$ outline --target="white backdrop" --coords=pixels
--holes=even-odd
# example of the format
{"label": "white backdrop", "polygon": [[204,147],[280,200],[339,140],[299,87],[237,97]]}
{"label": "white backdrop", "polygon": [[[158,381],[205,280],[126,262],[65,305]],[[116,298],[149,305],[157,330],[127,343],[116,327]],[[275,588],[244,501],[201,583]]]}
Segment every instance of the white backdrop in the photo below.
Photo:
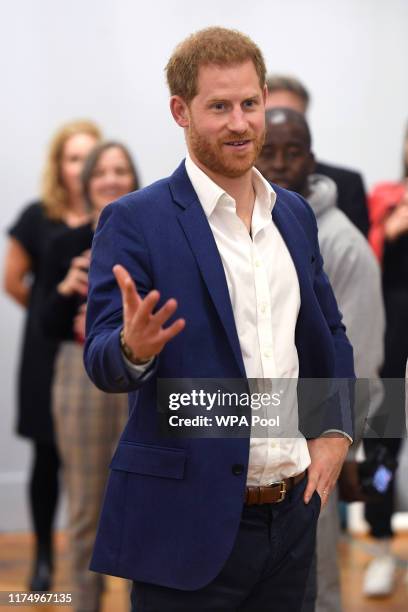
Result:
{"label": "white backdrop", "polygon": [[[0,51],[2,144],[0,218],[0,257],[3,257],[6,228],[25,204],[37,195],[45,148],[51,134],[62,122],[79,117],[94,118],[108,136],[125,141],[134,152],[144,185],[170,172],[184,155],[183,132],[173,124],[169,114],[164,74],[164,66],[174,46],[191,32],[209,25],[221,25],[237,28],[248,34],[262,47],[269,71],[293,73],[302,79],[311,91],[313,102],[309,115],[317,154],[322,159],[361,169],[368,185],[385,178],[392,179],[399,177],[403,133],[408,114],[408,2],[404,0],[265,0],[208,0],[204,3],[162,0],[146,3],[135,0],[14,0],[10,2],[1,1]],[[29,444],[13,436],[14,387],[22,314],[6,297],[0,296],[1,329],[0,367],[2,425],[0,436],[0,529],[22,528],[27,524],[24,497]]]}

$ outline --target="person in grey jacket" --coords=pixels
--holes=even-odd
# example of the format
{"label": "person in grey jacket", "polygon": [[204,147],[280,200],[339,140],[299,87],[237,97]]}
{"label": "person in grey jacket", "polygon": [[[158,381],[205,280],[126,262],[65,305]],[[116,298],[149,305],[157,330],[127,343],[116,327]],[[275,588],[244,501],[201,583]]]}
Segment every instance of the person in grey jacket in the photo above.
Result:
{"label": "person in grey jacket", "polygon": [[[274,107],[266,112],[266,139],[256,165],[266,178],[282,187],[296,191],[307,199],[316,216],[319,234],[319,242],[324,262],[324,269],[332,285],[354,352],[356,376],[360,379],[370,379],[370,385],[357,385],[356,396],[356,438],[362,435],[369,404],[370,416],[380,406],[383,394],[379,374],[383,359],[384,313],[379,266],[364,237],[337,206],[337,191],[335,183],[328,177],[314,173],[315,164],[311,146],[311,133],[303,115],[291,109]],[[311,575],[302,612],[339,612],[341,608],[340,588],[336,549],[339,531],[336,495],[332,496],[319,518],[317,541],[317,591],[315,583],[316,574]],[[349,459],[355,455],[356,443],[351,448]]]}

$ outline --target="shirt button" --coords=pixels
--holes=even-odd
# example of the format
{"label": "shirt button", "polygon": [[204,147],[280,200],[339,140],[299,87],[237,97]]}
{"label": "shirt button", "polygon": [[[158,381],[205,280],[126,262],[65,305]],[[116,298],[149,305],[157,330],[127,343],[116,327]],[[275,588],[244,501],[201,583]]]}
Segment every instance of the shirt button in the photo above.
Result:
{"label": "shirt button", "polygon": [[232,467],[232,473],[237,476],[242,474],[244,471],[244,466],[241,464],[234,464]]}
{"label": "shirt button", "polygon": [[267,350],[265,351],[264,352],[264,356],[267,358],[271,358],[272,356],[272,355],[271,351]]}
{"label": "shirt button", "polygon": [[261,265],[261,263],[259,259],[256,259],[255,262],[254,261],[256,267],[259,268]]}
{"label": "shirt button", "polygon": [[265,313],[266,311],[266,304],[264,303],[262,303],[260,309],[262,313]]}

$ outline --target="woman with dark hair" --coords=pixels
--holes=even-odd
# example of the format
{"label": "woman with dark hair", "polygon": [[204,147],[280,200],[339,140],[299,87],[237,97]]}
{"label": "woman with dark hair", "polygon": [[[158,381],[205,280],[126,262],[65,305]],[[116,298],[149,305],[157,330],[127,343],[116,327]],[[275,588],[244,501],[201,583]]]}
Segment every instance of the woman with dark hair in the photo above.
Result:
{"label": "woman with dark hair", "polygon": [[24,210],[10,229],[4,265],[4,290],[18,303],[27,309],[21,358],[18,377],[18,409],[17,432],[33,441],[33,461],[29,484],[29,500],[36,547],[34,566],[29,588],[36,591],[49,590],[53,563],[52,544],[52,527],[58,499],[58,475],[59,461],[55,440],[50,405],[50,393],[54,360],[58,343],[45,337],[40,324],[44,279],[48,264],[46,253],[51,240],[66,228],[75,227],[87,221],[88,215],[83,198],[80,176],[84,160],[100,138],[100,131],[94,123],[87,121],[75,121],[62,126],[54,136],[49,149],[42,183],[42,199],[30,205]]}
{"label": "woman with dark hair", "polygon": [[87,277],[93,233],[100,213],[106,205],[138,187],[138,178],[130,154],[123,145],[115,142],[107,142],[96,147],[85,163],[82,175],[83,191],[91,213],[91,223],[65,233],[54,240],[48,251],[50,263],[46,278],[47,300],[43,309],[43,328],[47,335],[62,342],[56,364],[53,391],[53,413],[68,499],[68,526],[72,580],[74,592],[73,605],[75,610],[99,611],[102,588],[101,575],[88,570],[106,478],[111,457],[127,418],[127,398],[123,395],[106,394],[97,389],[88,378],[83,365],[83,342],[85,330],[85,315],[87,288]]}

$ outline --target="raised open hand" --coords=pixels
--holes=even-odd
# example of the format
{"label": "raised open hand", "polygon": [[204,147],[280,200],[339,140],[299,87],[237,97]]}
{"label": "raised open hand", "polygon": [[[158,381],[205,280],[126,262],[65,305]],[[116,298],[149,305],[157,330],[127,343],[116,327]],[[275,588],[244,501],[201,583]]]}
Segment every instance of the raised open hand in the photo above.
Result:
{"label": "raised open hand", "polygon": [[164,329],[164,325],[177,309],[177,303],[175,299],[169,299],[160,309],[152,313],[160,298],[158,290],[152,290],[142,299],[138,293],[135,284],[126,269],[120,265],[115,265],[113,269],[114,274],[121,291],[123,307],[123,337],[126,344],[132,352],[136,364],[145,362],[160,353],[168,341],[181,332],[185,326],[185,320],[180,318]]}

